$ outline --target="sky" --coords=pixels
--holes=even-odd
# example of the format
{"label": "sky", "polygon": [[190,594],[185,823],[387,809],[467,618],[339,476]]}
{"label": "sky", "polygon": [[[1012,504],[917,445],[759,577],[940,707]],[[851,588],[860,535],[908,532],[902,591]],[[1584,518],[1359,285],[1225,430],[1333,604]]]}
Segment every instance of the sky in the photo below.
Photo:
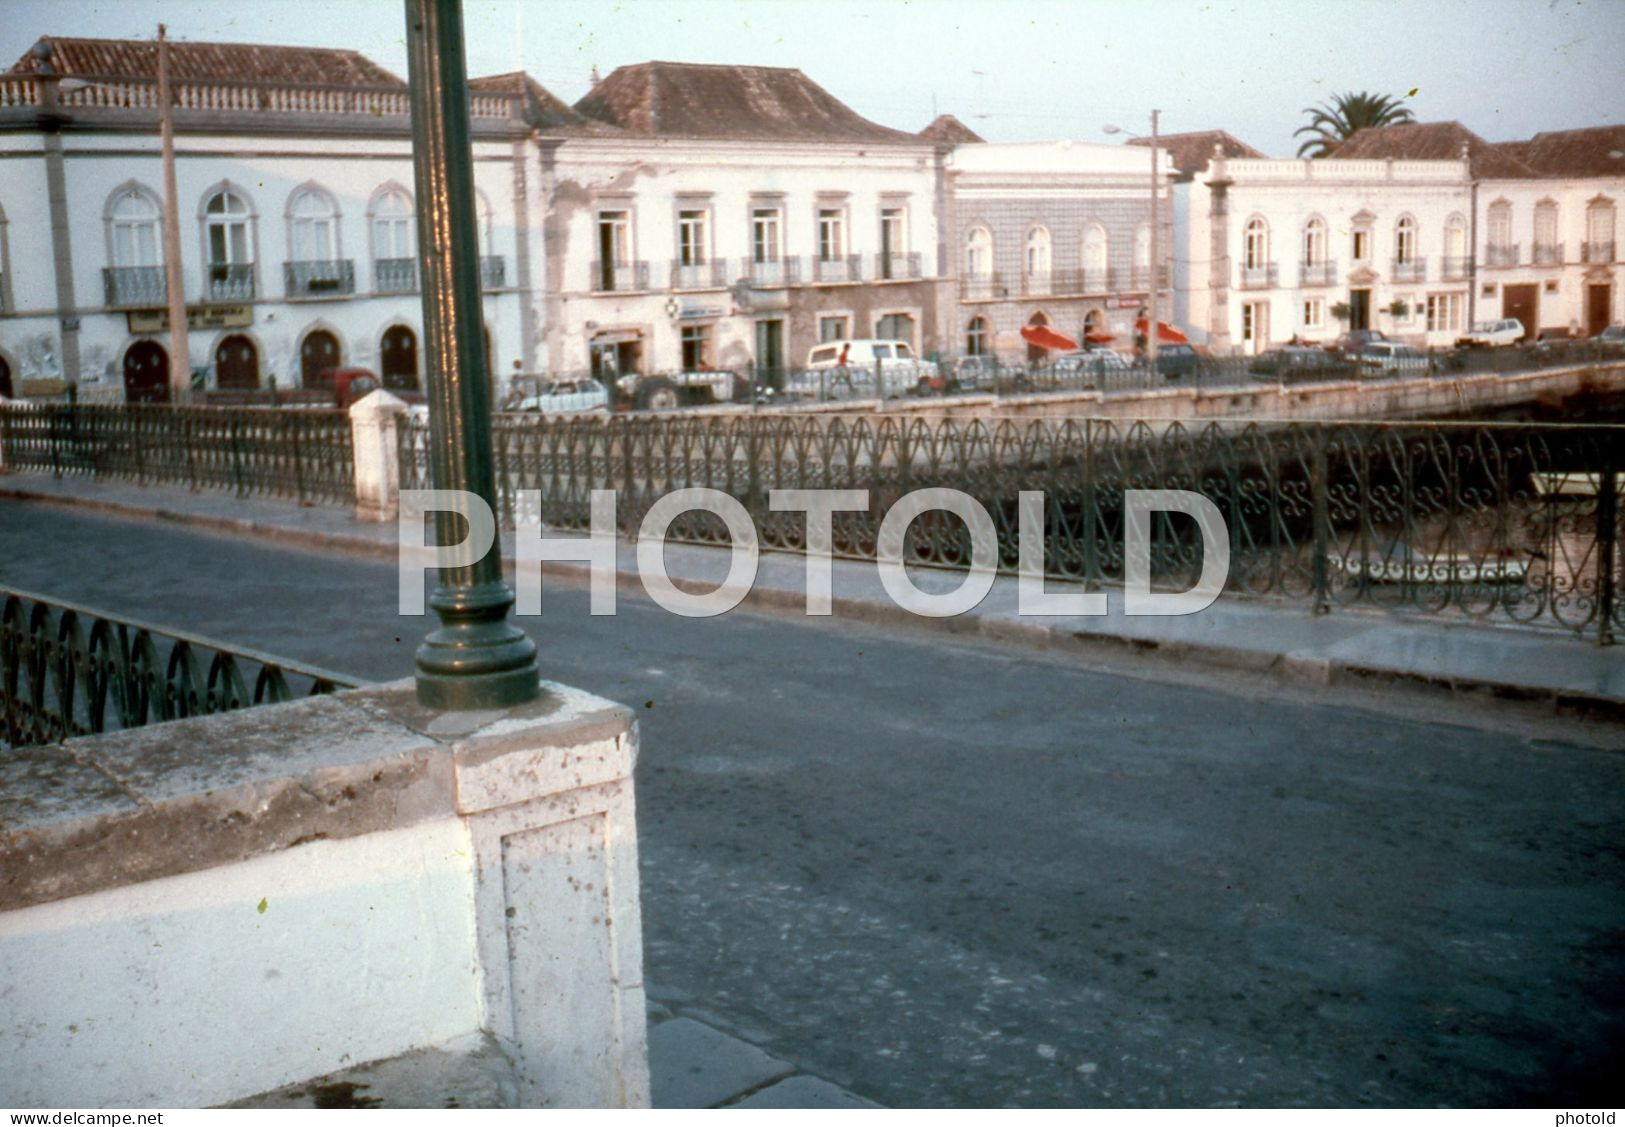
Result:
{"label": "sky", "polygon": [[[473,76],[523,68],[567,103],[586,94],[592,71],[652,60],[797,67],[865,117],[895,128],[918,131],[940,112],[953,113],[989,141],[1060,139],[1108,141],[1103,125],[1148,133],[1151,110],[1158,109],[1163,133],[1222,128],[1273,156],[1295,155],[1306,108],[1343,92],[1368,91],[1402,97],[1419,121],[1457,120],[1490,141],[1524,139],[1539,131],[1625,123],[1625,0],[1245,0],[463,0],[469,71]],[[227,0],[0,0],[0,67],[8,66],[42,34],[107,38],[153,37],[160,21],[176,39],[349,47],[406,77],[402,0]]]}

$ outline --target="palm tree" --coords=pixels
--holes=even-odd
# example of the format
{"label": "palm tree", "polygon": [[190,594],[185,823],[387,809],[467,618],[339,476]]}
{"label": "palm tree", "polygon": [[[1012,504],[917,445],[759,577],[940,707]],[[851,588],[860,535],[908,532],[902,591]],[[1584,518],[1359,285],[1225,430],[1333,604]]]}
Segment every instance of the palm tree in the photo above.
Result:
{"label": "palm tree", "polygon": [[1398,98],[1361,92],[1338,95],[1319,107],[1306,107],[1303,112],[1310,115],[1310,123],[1296,131],[1293,135],[1310,134],[1309,138],[1299,147],[1298,156],[1326,157],[1358,130],[1414,121],[1412,113]]}

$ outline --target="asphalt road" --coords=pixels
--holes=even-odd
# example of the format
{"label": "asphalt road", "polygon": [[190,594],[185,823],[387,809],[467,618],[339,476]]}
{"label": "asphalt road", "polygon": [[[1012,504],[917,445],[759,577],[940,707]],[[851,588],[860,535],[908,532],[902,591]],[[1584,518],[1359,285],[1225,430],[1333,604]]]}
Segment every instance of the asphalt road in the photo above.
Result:
{"label": "asphalt road", "polygon": [[[1578,1105],[1614,1099],[1625,1030],[1625,733],[1531,718],[1527,712],[1314,691],[1155,664],[1106,668],[933,634],[735,613],[708,622],[676,618],[623,591],[614,619],[587,616],[585,590],[549,584],[542,618],[521,620],[541,642],[545,674],[639,707],[645,735],[637,779],[647,974],[657,996],[859,1093],[889,1105]],[[404,676],[429,619],[396,617],[394,571],[388,565],[32,504],[0,501],[0,580],[379,679]]]}

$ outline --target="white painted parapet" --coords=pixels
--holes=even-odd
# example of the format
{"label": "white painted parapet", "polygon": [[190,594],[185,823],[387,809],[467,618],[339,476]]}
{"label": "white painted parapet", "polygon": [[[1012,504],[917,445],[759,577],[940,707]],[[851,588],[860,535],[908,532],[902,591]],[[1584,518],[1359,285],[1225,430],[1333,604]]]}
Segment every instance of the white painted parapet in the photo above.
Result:
{"label": "white painted parapet", "polygon": [[418,707],[410,682],[10,752],[0,759],[0,1106],[204,1106],[220,1104],[354,1065],[488,1034],[514,1062],[523,1106],[646,1106],[649,1100],[632,773],[637,730],[624,707],[551,683],[538,702],[502,712],[443,714]]}
{"label": "white painted parapet", "polygon": [[386,390],[379,388],[365,395],[348,409],[351,422],[356,496],[356,516],[359,521],[389,522],[398,518],[399,481],[397,436],[399,420],[409,409],[406,403]]}

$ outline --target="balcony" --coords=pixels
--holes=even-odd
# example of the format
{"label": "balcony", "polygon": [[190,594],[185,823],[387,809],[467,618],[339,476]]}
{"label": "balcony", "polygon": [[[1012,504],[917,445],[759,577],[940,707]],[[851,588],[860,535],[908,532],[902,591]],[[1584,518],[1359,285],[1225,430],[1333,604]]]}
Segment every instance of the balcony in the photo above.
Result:
{"label": "balcony", "polygon": [[967,302],[990,301],[1002,299],[1007,296],[1004,283],[1000,275],[996,273],[963,276],[960,280],[960,299]]}
{"label": "balcony", "polygon": [[228,263],[209,264],[206,291],[207,300],[213,302],[238,302],[251,301],[255,298],[254,264]]}
{"label": "balcony", "polygon": [[284,262],[286,296],[291,299],[333,297],[351,295],[355,289],[353,260],[309,260]]}
{"label": "balcony", "polygon": [[1464,280],[1472,270],[1472,259],[1467,257],[1443,257],[1441,261],[1441,276],[1443,280]]}
{"label": "balcony", "polygon": [[1582,261],[1586,263],[1611,263],[1615,260],[1616,248],[1613,240],[1598,242],[1587,242],[1582,245]]}
{"label": "balcony", "polygon": [[1391,280],[1397,283],[1404,282],[1421,282],[1427,279],[1426,258],[1414,257],[1403,260],[1396,258],[1391,261]]}
{"label": "balcony", "polygon": [[1278,265],[1272,262],[1253,266],[1241,265],[1240,271],[1239,289],[1258,289],[1274,287],[1278,284]]}
{"label": "balcony", "polygon": [[480,260],[480,267],[481,285],[483,290],[491,290],[502,289],[506,287],[505,257],[501,255],[481,255]]}
{"label": "balcony", "polygon": [[1335,260],[1328,259],[1316,262],[1300,262],[1300,286],[1306,287],[1335,285],[1337,278],[1337,264]]}
{"label": "balcony", "polygon": [[1537,243],[1532,245],[1532,264],[1537,265],[1562,265],[1564,258],[1564,244]]}
{"label": "balcony", "polygon": [[635,262],[618,264],[595,261],[592,265],[592,290],[597,293],[646,291],[649,287],[649,274],[647,262]]}
{"label": "balcony", "polygon": [[917,252],[892,252],[875,255],[875,280],[906,280],[919,279],[921,275],[921,255]]}
{"label": "balcony", "polygon": [[1079,292],[1086,294],[1108,293],[1112,287],[1112,271],[1106,267],[1086,267],[1079,271]]}
{"label": "balcony", "polygon": [[1486,247],[1485,264],[1489,267],[1513,267],[1519,264],[1521,246],[1517,244],[1491,244]]}
{"label": "balcony", "polygon": [[709,262],[685,264],[673,260],[671,266],[671,289],[678,290],[722,289],[727,287],[726,259],[715,259]]}
{"label": "balcony", "polygon": [[1045,271],[1041,273],[1028,273],[1023,275],[1022,292],[1024,296],[1049,296],[1057,292],[1051,272]]}
{"label": "balcony", "polygon": [[819,283],[834,283],[857,282],[862,280],[860,256],[853,254],[828,259],[819,258],[814,261],[814,282]]}
{"label": "balcony", "polygon": [[136,266],[132,267],[111,267],[103,269],[106,304],[110,307],[148,307],[165,305],[167,298],[164,266]]}
{"label": "balcony", "polygon": [[[1136,264],[1132,271],[1132,290],[1136,292],[1148,292],[1150,288],[1150,271],[1148,265]],[[1157,287],[1160,291],[1169,288],[1169,267],[1165,264],[1158,270]],[[1262,284],[1275,285],[1276,268],[1274,264],[1268,266],[1269,281]],[[1120,287],[1121,277],[1117,278]]]}
{"label": "balcony", "polygon": [[375,260],[375,278],[374,291],[379,294],[402,294],[413,293],[418,289],[417,274],[417,261],[413,258],[385,258]]}
{"label": "balcony", "polygon": [[800,280],[800,259],[796,256],[747,261],[746,266],[746,277],[752,285],[760,287],[778,287],[798,284]]}

